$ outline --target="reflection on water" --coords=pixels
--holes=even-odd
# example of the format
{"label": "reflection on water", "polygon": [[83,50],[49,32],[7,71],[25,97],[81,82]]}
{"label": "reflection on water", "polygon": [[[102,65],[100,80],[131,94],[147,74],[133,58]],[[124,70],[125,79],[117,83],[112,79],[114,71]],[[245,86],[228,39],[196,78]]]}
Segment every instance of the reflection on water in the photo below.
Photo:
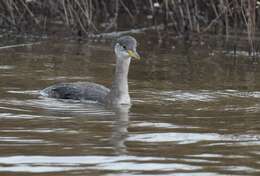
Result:
{"label": "reflection on water", "polygon": [[155,100],[157,100],[157,102],[168,101],[179,101],[183,102],[198,101],[205,102],[216,101],[220,101],[225,99],[236,98],[243,98],[243,100],[247,99],[260,98],[260,91],[248,91],[228,90],[215,91],[213,90],[194,90],[196,91],[190,90],[177,90],[175,91],[152,91],[146,92],[140,91],[142,92],[134,92],[137,94],[146,94],[146,98],[145,101],[149,101],[154,104]]}
{"label": "reflection on water", "polygon": [[120,154],[127,154],[127,149],[125,143],[128,133],[129,115],[128,115],[130,107],[129,105],[122,105],[124,106],[119,106],[114,109],[115,111],[115,115],[117,118],[114,122],[112,131],[111,142],[114,146],[115,153]]}
{"label": "reflection on water", "polygon": [[[168,163],[148,163],[151,161],[158,162],[163,161],[167,158],[145,157],[121,156],[68,156],[64,157],[56,156],[16,156],[14,157],[0,157],[1,164],[12,165],[16,165],[11,167],[0,168],[0,171],[9,171],[9,170],[21,172],[25,172],[29,170],[32,172],[52,172],[72,170],[82,170],[86,168],[91,169],[89,170],[96,169],[100,169],[114,171],[118,170],[149,171],[155,171],[159,169],[161,170],[170,171],[178,169],[187,170],[195,170],[201,168],[199,167],[191,166],[183,164]],[[21,167],[20,164],[25,165]]]}
{"label": "reflection on water", "polygon": [[109,44],[91,43],[87,44],[74,42],[47,41],[35,46],[20,48],[14,48],[0,51],[0,152],[0,175],[18,174],[32,175],[36,174],[57,175],[138,175],[196,175],[200,176],[217,175],[257,175],[260,169],[260,134],[259,129],[260,101],[260,84],[259,65],[254,62],[253,66],[248,59],[219,54],[212,54],[215,50],[200,49],[192,46],[186,48],[173,42],[174,47],[165,46],[161,49],[150,45],[141,39],[141,44],[139,49],[144,59],[138,62],[132,62],[129,78],[130,91],[133,101],[133,106],[105,107],[95,102],[86,102],[66,100],[57,100],[40,96],[39,93],[42,88],[57,82],[92,81],[109,86],[113,75],[114,59]]}

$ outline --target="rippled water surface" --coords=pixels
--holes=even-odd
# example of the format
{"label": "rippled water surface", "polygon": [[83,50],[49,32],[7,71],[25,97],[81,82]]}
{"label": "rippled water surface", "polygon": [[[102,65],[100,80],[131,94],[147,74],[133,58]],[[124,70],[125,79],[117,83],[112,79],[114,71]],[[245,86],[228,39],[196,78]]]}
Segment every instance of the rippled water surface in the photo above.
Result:
{"label": "rippled water surface", "polygon": [[35,45],[0,50],[0,175],[49,175],[62,176],[85,175],[132,175],[136,176],[145,175],[195,175],[199,176],[218,175],[258,175],[260,168],[260,68],[257,62],[252,62],[250,58],[234,57],[211,49],[207,46],[197,47],[186,47],[175,44],[164,46],[152,45],[144,39],[139,38],[140,44],[139,50],[143,60],[132,62],[129,75],[129,84],[133,105],[114,108],[108,108],[94,102],[64,101],[46,98],[39,95],[39,91],[49,85],[60,82],[91,81],[109,86],[112,80],[115,60],[111,48],[110,42],[102,43],[67,41],[45,41]]}

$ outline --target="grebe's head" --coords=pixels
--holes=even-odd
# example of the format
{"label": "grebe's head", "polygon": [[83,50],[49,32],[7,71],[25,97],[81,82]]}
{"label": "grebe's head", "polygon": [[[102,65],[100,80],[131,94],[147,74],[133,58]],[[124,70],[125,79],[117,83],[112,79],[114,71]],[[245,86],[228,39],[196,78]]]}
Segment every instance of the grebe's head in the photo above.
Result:
{"label": "grebe's head", "polygon": [[116,55],[118,59],[127,59],[131,58],[136,59],[140,59],[140,57],[136,50],[137,46],[137,42],[135,38],[131,36],[123,36],[119,38],[118,38],[114,46],[114,50]]}

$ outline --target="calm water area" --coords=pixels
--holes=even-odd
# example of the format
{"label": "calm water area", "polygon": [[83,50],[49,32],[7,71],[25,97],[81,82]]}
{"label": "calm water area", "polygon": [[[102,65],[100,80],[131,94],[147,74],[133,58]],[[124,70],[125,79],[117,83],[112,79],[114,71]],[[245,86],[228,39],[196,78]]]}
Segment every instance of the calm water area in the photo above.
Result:
{"label": "calm water area", "polygon": [[[29,46],[1,49],[0,54],[0,176],[22,175],[29,176],[34,175],[47,176],[80,176],[84,175],[97,176],[153,176],[184,176],[188,175],[197,176],[209,176],[236,175],[243,176],[260,174],[260,66],[258,62],[243,56],[244,51],[239,51],[240,56],[235,57],[221,48],[221,41],[215,41],[211,43],[195,41],[190,45],[186,44],[180,38],[172,42],[164,42],[160,45],[148,36],[142,35],[136,37],[139,42],[138,50],[143,59],[139,61],[133,61],[130,68],[129,79],[129,87],[133,105],[111,108],[92,102],[57,100],[40,96],[39,91],[46,87],[55,83],[64,82],[91,81],[110,87],[115,64],[115,60],[110,41],[103,41],[48,40],[41,41],[37,44]],[[26,43],[26,41],[13,41],[5,44],[13,44]]]}

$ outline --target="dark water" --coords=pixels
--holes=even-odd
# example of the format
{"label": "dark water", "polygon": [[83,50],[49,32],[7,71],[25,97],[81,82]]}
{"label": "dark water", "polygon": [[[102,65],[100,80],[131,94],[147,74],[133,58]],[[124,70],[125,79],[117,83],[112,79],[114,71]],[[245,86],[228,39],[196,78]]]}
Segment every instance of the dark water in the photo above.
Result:
{"label": "dark water", "polygon": [[138,176],[143,175],[196,175],[200,176],[217,175],[259,175],[260,167],[260,66],[247,58],[223,55],[221,50],[212,50],[206,44],[198,47],[196,43],[191,47],[186,47],[181,44],[170,44],[166,46],[152,45],[144,39],[139,39],[140,43],[139,50],[144,59],[137,62],[132,62],[129,77],[130,92],[133,102],[132,107],[110,108],[91,102],[63,101],[46,98],[39,96],[39,90],[57,82],[91,81],[109,86],[112,79],[114,64],[114,57],[109,44],[100,42],[92,43],[69,41],[46,41],[36,45],[6,49],[0,49],[0,175],[50,175],[61,176],[84,175],[132,175]]}

